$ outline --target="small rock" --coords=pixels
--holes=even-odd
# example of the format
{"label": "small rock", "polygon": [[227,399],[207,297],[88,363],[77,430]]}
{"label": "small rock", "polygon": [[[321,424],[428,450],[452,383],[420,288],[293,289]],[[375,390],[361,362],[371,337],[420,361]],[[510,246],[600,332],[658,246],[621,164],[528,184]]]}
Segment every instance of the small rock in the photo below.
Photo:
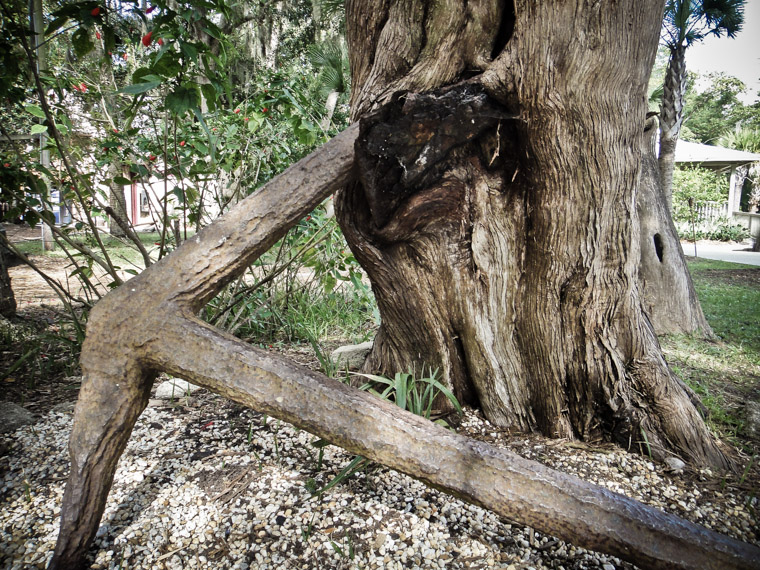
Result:
{"label": "small rock", "polygon": [[748,436],[755,438],[760,437],[760,402],[747,401],[745,408],[745,431]]}
{"label": "small rock", "polygon": [[676,472],[679,472],[683,470],[686,464],[681,460],[675,457],[670,456],[665,459],[665,462],[670,469]]}
{"label": "small rock", "polygon": [[604,563],[602,567],[603,569],[604,570],[616,570],[615,566],[609,563]]}
{"label": "small rock", "polygon": [[11,402],[0,402],[0,433],[12,432],[23,426],[33,424],[35,420],[34,416],[26,409]]}
{"label": "small rock", "polygon": [[71,414],[74,412],[75,402],[71,401],[67,402],[64,402],[56,405],[51,408],[52,413],[53,412],[65,414]]}
{"label": "small rock", "polygon": [[387,539],[387,535],[383,533],[379,533],[373,542],[372,547],[374,549],[379,549],[385,543]]}
{"label": "small rock", "polygon": [[358,345],[348,345],[340,347],[331,353],[331,360],[343,371],[346,367],[350,370],[359,370],[363,364],[373,345],[372,340]]}
{"label": "small rock", "polygon": [[180,379],[172,379],[161,383],[156,390],[155,398],[162,399],[177,399],[194,392],[200,389],[200,387]]}

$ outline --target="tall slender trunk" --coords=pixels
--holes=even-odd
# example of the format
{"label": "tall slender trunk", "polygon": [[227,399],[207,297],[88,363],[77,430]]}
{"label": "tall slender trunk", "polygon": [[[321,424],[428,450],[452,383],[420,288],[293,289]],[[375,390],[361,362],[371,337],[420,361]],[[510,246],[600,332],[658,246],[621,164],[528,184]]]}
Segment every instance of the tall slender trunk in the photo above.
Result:
{"label": "tall slender trunk", "polygon": [[121,225],[113,216],[109,216],[109,232],[112,236],[121,237],[127,236],[122,226],[131,223],[128,215],[125,191],[124,186],[114,181],[114,177],[123,176],[123,170],[120,161],[115,161],[108,167],[109,187],[109,204],[114,213],[122,221]]}
{"label": "tall slender trunk", "polygon": [[9,317],[15,315],[17,306],[14,293],[11,284],[11,279],[8,270],[8,258],[9,251],[4,244],[7,241],[5,229],[0,224],[0,315],[4,317]]}
{"label": "tall slender trunk", "polygon": [[356,152],[361,181],[336,196],[336,214],[354,253],[369,275],[383,322],[365,367],[387,373],[422,365],[437,367],[460,399],[480,405],[492,423],[559,437],[609,440],[659,456],[675,453],[704,464],[726,466],[729,462],[707,429],[682,384],[669,370],[642,306],[638,282],[640,228],[634,205],[640,171],[646,85],[657,45],[662,1],[626,2],[603,6],[582,2],[553,3],[517,1],[512,12],[497,1],[436,3],[376,0],[368,10],[365,2],[347,2],[347,22],[353,81],[353,118],[364,118]]}
{"label": "tall slender trunk", "polygon": [[686,88],[686,83],[685,46],[679,46],[670,50],[670,55],[664,81],[662,101],[660,111],[660,143],[658,159],[661,185],[668,211],[672,211],[672,183],[675,164],[675,151],[683,119],[683,99]]}

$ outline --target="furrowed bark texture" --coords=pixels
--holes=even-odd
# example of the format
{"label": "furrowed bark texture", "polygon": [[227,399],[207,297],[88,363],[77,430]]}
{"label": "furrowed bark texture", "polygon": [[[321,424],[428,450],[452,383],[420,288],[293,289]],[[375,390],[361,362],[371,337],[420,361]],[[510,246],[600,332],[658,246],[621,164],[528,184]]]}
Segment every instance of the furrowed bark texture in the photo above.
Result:
{"label": "furrowed bark texture", "polygon": [[654,143],[657,135],[657,120],[651,116],[646,123],[642,149],[640,184],[635,202],[640,224],[640,258],[639,273],[642,304],[657,334],[693,333],[710,338],[714,336],[700,306],[673,221],[662,190]]}
{"label": "furrowed bark texture", "polygon": [[86,567],[87,549],[96,533],[118,460],[138,416],[145,407],[156,371],[167,371],[241,403],[290,422],[347,449],[411,475],[435,487],[541,531],[633,561],[644,568],[751,569],[760,562],[760,550],[503,450],[460,436],[378,398],[253,347],[196,319],[199,307],[325,197],[352,177],[353,144],[357,131],[353,127],[273,181],[173,253],[103,299],[91,313],[82,359],[84,377],[70,442],[72,468],[64,496],[60,534],[50,568],[72,570]]}
{"label": "furrowed bark texture", "polygon": [[[614,441],[661,457],[674,453],[694,462],[726,468],[730,464],[677,379],[668,369],[651,326],[642,309],[638,287],[639,229],[635,210],[645,112],[645,89],[657,42],[662,3],[516,2],[512,12],[498,2],[444,2],[451,16],[445,23],[435,19],[441,2],[377,2],[347,2],[348,35],[353,77],[354,117],[363,119],[356,155],[360,181],[346,188],[336,198],[336,213],[352,250],[370,276],[383,323],[364,368],[389,373],[408,368],[437,367],[461,400],[480,405],[491,422],[525,431],[538,430],[549,436]],[[447,47],[445,51],[430,49],[430,42]],[[415,9],[426,17],[411,17]]]}

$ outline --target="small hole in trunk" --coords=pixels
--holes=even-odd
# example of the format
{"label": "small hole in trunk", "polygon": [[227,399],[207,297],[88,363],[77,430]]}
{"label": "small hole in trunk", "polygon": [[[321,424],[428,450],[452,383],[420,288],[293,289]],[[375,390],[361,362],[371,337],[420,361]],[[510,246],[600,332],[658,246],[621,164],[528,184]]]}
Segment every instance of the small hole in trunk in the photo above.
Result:
{"label": "small hole in trunk", "polygon": [[653,238],[656,254],[661,264],[663,261],[664,246],[660,233],[655,233]]}

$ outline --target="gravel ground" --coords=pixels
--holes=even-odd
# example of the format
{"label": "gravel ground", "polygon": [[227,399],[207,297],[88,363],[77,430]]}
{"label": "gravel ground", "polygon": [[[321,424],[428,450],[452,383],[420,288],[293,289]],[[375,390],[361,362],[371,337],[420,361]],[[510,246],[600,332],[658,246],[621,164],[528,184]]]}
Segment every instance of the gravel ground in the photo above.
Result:
{"label": "gravel ground", "polygon": [[[93,569],[164,569],[209,568],[220,569],[415,568],[598,569],[635,568],[630,564],[559,541],[437,492],[404,475],[375,466],[315,499],[307,489],[326,485],[352,458],[336,447],[326,446],[321,463],[314,436],[202,391],[173,404],[154,400],[139,420],[117,472],[100,529],[90,552]],[[494,428],[468,410],[459,429],[491,442],[740,539],[757,544],[760,539],[759,503],[747,481],[727,485],[708,471],[673,473],[668,468],[612,447],[594,447],[530,436],[511,436]],[[44,568],[52,555],[68,463],[66,444],[72,421],[70,410],[48,412],[39,422],[0,438],[0,569]]]}

